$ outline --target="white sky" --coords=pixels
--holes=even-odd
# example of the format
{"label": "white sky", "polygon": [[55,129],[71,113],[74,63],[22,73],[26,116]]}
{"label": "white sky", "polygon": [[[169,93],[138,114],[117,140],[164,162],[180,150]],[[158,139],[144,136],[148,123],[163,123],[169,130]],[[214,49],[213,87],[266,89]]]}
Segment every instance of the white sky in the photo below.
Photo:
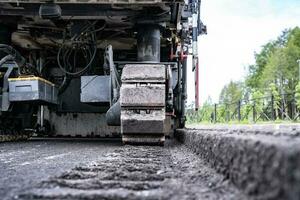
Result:
{"label": "white sky", "polygon": [[[207,25],[208,31],[208,35],[199,37],[199,41],[200,91],[200,105],[210,96],[214,103],[218,101],[219,95],[223,86],[232,80],[241,80],[245,77],[247,65],[254,63],[254,52],[260,50],[262,45],[273,39],[277,38],[285,28],[300,26],[300,0],[202,0],[201,15],[202,21]],[[188,104],[194,101],[194,75],[189,68],[188,89]]]}

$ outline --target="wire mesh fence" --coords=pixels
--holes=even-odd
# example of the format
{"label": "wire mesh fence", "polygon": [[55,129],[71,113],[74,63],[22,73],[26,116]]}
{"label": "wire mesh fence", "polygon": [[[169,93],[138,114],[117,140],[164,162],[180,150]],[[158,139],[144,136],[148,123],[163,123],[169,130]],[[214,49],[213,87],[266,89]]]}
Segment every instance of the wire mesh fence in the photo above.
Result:
{"label": "wire mesh fence", "polygon": [[229,103],[220,104],[206,105],[197,111],[190,109],[187,110],[187,116],[188,122],[192,123],[205,122],[217,123],[240,122],[246,122],[252,123],[268,121],[275,121],[279,120],[286,121],[296,121],[300,119],[300,110],[296,103],[300,101],[296,99],[295,93],[291,93],[289,94],[281,94],[279,98],[272,95],[254,99],[242,99],[238,101]]}

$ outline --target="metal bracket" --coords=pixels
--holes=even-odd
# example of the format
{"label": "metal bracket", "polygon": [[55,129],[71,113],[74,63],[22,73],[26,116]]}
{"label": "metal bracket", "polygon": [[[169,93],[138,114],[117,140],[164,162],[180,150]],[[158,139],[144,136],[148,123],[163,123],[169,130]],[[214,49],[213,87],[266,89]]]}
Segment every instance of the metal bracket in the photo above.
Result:
{"label": "metal bracket", "polygon": [[3,82],[2,95],[2,100],[1,111],[8,111],[10,106],[9,95],[9,90],[8,92],[9,84],[8,79],[11,74],[13,70],[17,64],[16,62],[12,62],[15,64],[9,64],[6,72],[3,78]]}
{"label": "metal bracket", "polygon": [[110,45],[108,45],[105,52],[104,57],[104,69],[106,73],[104,74],[108,74],[108,70],[110,74],[110,80],[111,78],[110,85],[111,90],[110,88],[111,96],[110,94],[111,99],[110,102],[110,106],[111,106],[117,102],[119,98],[119,92],[121,83],[120,82],[120,77],[117,70],[113,60],[113,53],[112,46]]}

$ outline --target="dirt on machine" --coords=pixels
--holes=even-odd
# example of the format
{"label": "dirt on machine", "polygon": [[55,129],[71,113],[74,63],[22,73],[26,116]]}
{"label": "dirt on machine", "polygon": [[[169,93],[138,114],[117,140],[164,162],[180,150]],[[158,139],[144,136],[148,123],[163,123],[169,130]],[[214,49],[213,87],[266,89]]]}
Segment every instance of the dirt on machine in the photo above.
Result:
{"label": "dirt on machine", "polygon": [[201,0],[180,0],[176,1],[154,0],[88,0],[84,1],[72,0],[52,1],[32,0],[0,0],[0,138],[0,142],[22,140],[33,136],[50,137],[122,137],[123,144],[146,144],[163,145],[167,137],[171,137],[175,129],[185,127],[185,103],[187,96],[187,72],[187,58],[189,54],[192,58],[193,71],[198,72],[198,60],[197,39],[199,35],[206,33],[206,27],[200,19]]}

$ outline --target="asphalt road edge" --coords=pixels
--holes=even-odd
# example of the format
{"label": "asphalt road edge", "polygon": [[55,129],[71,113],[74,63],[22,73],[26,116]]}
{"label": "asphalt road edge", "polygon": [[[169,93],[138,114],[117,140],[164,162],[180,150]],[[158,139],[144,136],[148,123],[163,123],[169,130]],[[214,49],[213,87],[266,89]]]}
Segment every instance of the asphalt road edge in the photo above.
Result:
{"label": "asphalt road edge", "polygon": [[300,199],[300,140],[298,134],[270,134],[270,131],[260,133],[260,129],[252,129],[249,133],[242,126],[234,129],[225,127],[219,128],[206,128],[202,127],[194,129],[181,129],[176,131],[175,137],[182,143],[191,149],[203,159],[207,161],[217,172],[221,173],[246,194],[253,199],[275,199],[296,200]]}

